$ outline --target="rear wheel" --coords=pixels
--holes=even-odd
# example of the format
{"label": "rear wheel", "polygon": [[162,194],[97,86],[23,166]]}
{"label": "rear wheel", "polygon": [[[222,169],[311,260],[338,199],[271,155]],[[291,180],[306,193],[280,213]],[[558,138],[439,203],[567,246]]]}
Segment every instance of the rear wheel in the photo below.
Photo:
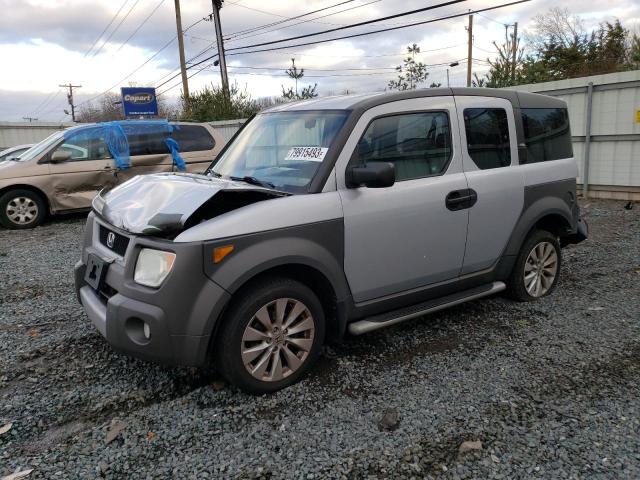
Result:
{"label": "rear wheel", "polygon": [[248,288],[239,293],[242,297],[229,309],[217,338],[215,356],[217,367],[229,382],[249,393],[258,394],[272,392],[293,384],[304,376],[318,356],[324,339],[325,321],[323,309],[317,297],[308,287],[294,280],[283,278],[273,278]]}
{"label": "rear wheel", "polygon": [[508,282],[508,292],[511,297],[520,301],[532,301],[550,294],[555,288],[559,278],[561,263],[561,251],[557,237],[548,231],[535,230],[524,243],[519,254]]}
{"label": "rear wheel", "polygon": [[29,190],[21,189],[15,189],[7,192],[0,196],[0,224],[6,228],[15,229],[23,229],[32,228],[42,223],[46,216],[46,203],[39,194]]}

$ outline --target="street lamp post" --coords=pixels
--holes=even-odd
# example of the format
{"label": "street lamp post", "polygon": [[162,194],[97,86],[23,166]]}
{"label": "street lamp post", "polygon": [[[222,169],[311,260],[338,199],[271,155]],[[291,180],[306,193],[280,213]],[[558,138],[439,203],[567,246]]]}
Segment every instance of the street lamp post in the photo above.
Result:
{"label": "street lamp post", "polygon": [[[449,72],[449,68],[447,68],[447,87],[450,87]],[[450,64],[449,67],[451,67],[451,68],[459,65],[459,62],[454,62]]]}

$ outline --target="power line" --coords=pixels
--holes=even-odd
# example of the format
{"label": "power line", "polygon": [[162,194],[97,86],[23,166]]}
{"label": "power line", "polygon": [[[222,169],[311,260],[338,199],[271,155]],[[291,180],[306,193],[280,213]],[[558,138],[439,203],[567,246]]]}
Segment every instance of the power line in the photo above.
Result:
{"label": "power line", "polygon": [[[170,41],[165,44],[150,57],[144,62],[121,80],[115,84],[104,91],[84,101],[76,106],[77,107],[81,106],[94,100],[104,95],[121,84],[137,72],[169,46],[176,40],[177,36],[176,34]],[[202,18],[197,21],[193,23],[183,30],[185,32],[196,25],[205,20],[205,18]]]}
{"label": "power line", "polygon": [[165,44],[149,58],[126,76],[112,86],[100,93],[92,97],[78,105],[78,107],[85,104],[90,102],[104,95],[113,89],[120,85],[129,78],[146,65],[176,40],[176,35],[170,41]]}
{"label": "power line", "polygon": [[[228,52],[236,51],[246,48],[251,48],[271,45],[279,43],[311,37],[366,25],[373,23],[423,12],[467,1],[468,0],[449,0],[449,1],[434,5],[383,17],[376,19],[365,21],[325,30],[308,34],[300,35],[283,39],[270,41],[252,45],[236,47],[228,50]],[[370,34],[376,32],[367,32],[364,34]],[[391,27],[391,29],[396,28],[404,28],[402,27]]]}
{"label": "power line", "polygon": [[[516,1],[467,12],[450,15],[433,19],[421,21],[395,27],[391,27],[374,31],[352,34],[334,38],[321,40],[317,40],[294,45],[279,46],[263,49],[228,53],[227,55],[238,55],[256,53],[309,45],[357,37],[406,28],[460,17],[480,12],[489,11],[528,2],[529,0],[518,0]],[[204,63],[218,56],[215,54],[187,67],[188,70]],[[164,85],[175,78],[177,75],[174,76],[157,87]],[[242,47],[238,47],[230,50],[238,50]],[[437,8],[437,4],[436,5],[428,8]],[[244,48],[248,48],[252,46],[245,46]]]}
{"label": "power line", "polygon": [[[370,72],[364,73],[342,74],[320,75],[304,75],[305,78],[322,78],[345,77],[371,76],[396,74],[394,66],[388,68],[393,71],[383,72]],[[279,74],[263,73],[258,72],[250,73],[235,72],[234,74],[237,75],[280,77],[289,77],[286,73]],[[187,78],[191,78],[194,76],[211,67],[214,63],[211,63],[202,67]],[[430,64],[425,65],[428,67],[441,67],[448,66],[452,61]],[[159,95],[163,94],[181,85],[180,82],[162,91]],[[267,68],[265,67],[230,67],[230,69],[243,68],[256,69]],[[319,69],[315,70],[311,69],[304,69],[310,71],[343,71],[341,70],[337,70]],[[280,70],[284,70],[281,68],[270,68],[268,69]],[[367,70],[365,69],[343,69],[346,70]],[[466,60],[466,59],[455,60],[459,62]],[[177,76],[175,76],[166,82],[167,83]],[[386,68],[387,67],[382,67],[379,69]]]}
{"label": "power line", "polygon": [[99,48],[93,53],[93,57],[97,56],[104,47],[118,30],[123,23],[128,17],[139,2],[141,0],[135,0],[134,4],[131,7],[116,26],[107,37]]}
{"label": "power line", "polygon": [[380,2],[382,0],[371,0],[369,2],[351,7],[345,9],[320,16],[313,19],[309,19],[294,23],[283,27],[256,33],[240,36],[240,38],[234,37],[229,41],[233,42],[256,36],[263,35],[281,30],[285,28],[290,28],[305,23],[312,22],[317,19],[339,14],[348,11],[363,7],[371,4]]}
{"label": "power line", "polygon": [[115,14],[111,19],[107,25],[93,43],[89,49],[85,52],[84,57],[86,57],[91,51],[108,29],[113,23],[122,10],[129,0],[124,0],[120,7]]}
{"label": "power line", "polygon": [[[304,68],[304,71],[331,72],[354,71],[361,71],[384,70],[391,70],[396,71],[396,67],[372,67],[368,68],[364,67],[356,67],[354,68],[330,69],[324,69]],[[229,68],[241,69],[262,70],[278,70],[283,71],[287,69],[280,67],[265,67],[243,66],[229,66]]]}
{"label": "power line", "polygon": [[139,25],[130,35],[118,48],[114,54],[120,51],[137,33],[146,23],[156,12],[165,1],[166,0],[160,0],[156,6],[150,13]]}
{"label": "power line", "polygon": [[[467,0],[453,0],[448,2],[403,13],[380,18],[349,25],[343,25],[337,28],[327,30],[299,36],[258,44],[254,44],[249,46],[242,46],[229,49],[227,52],[231,52],[240,49],[267,45],[286,41],[314,36],[336,31],[370,24],[393,18],[400,17],[449,5],[466,1]],[[362,5],[363,6],[380,1],[381,0],[374,0]],[[340,13],[344,11],[361,7],[357,6],[336,13]],[[300,22],[290,26],[294,26],[300,23],[306,23],[304,22]],[[324,16],[332,15],[331,13]],[[273,30],[269,32],[276,31],[277,30]]]}
{"label": "power line", "polygon": [[[326,10],[348,3],[355,1],[356,0],[346,0],[332,5],[296,16],[286,18],[282,20],[268,24],[234,32],[230,33],[226,39],[227,40],[231,38],[245,33],[249,33],[277,25],[306,16]],[[232,4],[230,5],[234,5],[243,7],[244,5]]]}
{"label": "power line", "polygon": [[61,93],[61,90],[56,91],[58,92],[54,91],[50,92],[45,98],[31,113],[32,114],[36,114],[43,108],[47,105],[57,96]]}
{"label": "power line", "polygon": [[509,24],[506,24],[502,22],[495,20],[488,16],[480,14],[478,14],[480,17],[485,18],[485,19],[501,25],[505,27],[510,26]]}
{"label": "power line", "polygon": [[[393,27],[366,32],[341,36],[328,39],[311,41],[294,45],[280,46],[256,50],[238,52],[234,51],[226,55],[234,55],[272,51],[295,47],[311,45],[333,41],[353,38],[391,31],[417,26],[460,17],[479,12],[487,11],[528,2],[532,0],[518,0],[512,2],[467,12],[450,15],[429,20],[406,24],[401,26]],[[252,47],[257,45],[250,45],[252,46],[238,47],[230,50],[237,50]]]}
{"label": "power line", "polygon": [[[240,4],[237,2],[235,3],[231,3],[227,4],[237,6],[264,14],[273,16],[285,19],[287,22],[291,17],[270,12],[256,8]],[[314,21],[314,23],[337,26],[344,24]]]}

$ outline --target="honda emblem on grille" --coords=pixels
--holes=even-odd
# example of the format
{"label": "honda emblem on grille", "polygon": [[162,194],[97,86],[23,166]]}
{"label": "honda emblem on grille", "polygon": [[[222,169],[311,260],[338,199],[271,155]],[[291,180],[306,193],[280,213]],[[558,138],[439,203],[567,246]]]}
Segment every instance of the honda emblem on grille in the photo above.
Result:
{"label": "honda emblem on grille", "polygon": [[113,248],[115,241],[115,235],[113,232],[109,232],[107,236],[107,240],[106,241],[107,245],[109,248]]}

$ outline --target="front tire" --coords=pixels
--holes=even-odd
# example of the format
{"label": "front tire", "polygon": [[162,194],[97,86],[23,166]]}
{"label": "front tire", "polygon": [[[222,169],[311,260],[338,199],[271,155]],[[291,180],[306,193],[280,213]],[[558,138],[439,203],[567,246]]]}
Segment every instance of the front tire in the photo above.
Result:
{"label": "front tire", "polygon": [[555,289],[560,275],[561,261],[561,251],[558,239],[554,234],[544,230],[535,230],[525,241],[518,256],[509,280],[507,293],[512,298],[519,301],[533,301],[548,295]]}
{"label": "front tire", "polygon": [[0,196],[0,224],[5,227],[11,229],[24,229],[33,228],[41,224],[44,220],[46,216],[46,203],[39,194],[30,190],[22,189],[15,189],[7,192]]}
{"label": "front tire", "polygon": [[262,394],[276,391],[296,383],[306,374],[319,355],[325,334],[325,318],[322,306],[316,295],[305,285],[288,278],[270,278],[242,290],[239,297],[225,316],[215,344],[215,355],[216,365],[222,375],[230,382],[248,393]]}

